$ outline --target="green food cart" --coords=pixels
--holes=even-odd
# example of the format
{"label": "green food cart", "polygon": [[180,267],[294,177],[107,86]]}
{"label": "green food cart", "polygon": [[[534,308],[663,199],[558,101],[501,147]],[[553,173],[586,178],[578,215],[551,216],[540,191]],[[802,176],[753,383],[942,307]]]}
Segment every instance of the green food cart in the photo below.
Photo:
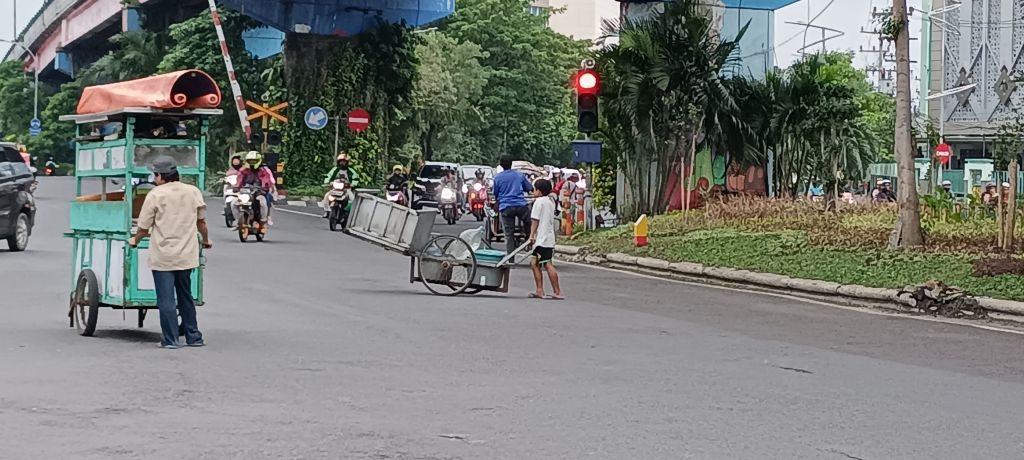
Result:
{"label": "green food cart", "polygon": [[[122,311],[122,317],[129,309],[137,312],[138,327],[142,327],[148,310],[156,308],[156,294],[148,263],[148,237],[134,249],[127,244],[135,230],[136,220],[148,189],[149,166],[155,158],[166,155],[175,159],[183,181],[205,190],[205,158],[210,117],[222,114],[219,109],[183,109],[122,108],[108,112],[63,116],[60,120],[76,122],[75,157],[75,198],[70,207],[70,231],[64,235],[72,240],[72,259],[69,325],[86,337],[95,332],[100,306]],[[204,257],[200,255],[199,268],[192,273],[192,294],[198,306],[203,304],[203,282]]]}

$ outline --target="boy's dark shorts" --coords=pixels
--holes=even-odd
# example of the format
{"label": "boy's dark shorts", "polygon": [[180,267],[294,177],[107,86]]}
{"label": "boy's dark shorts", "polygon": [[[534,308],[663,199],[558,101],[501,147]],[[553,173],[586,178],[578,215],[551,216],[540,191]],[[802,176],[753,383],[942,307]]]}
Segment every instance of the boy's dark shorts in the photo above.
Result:
{"label": "boy's dark shorts", "polygon": [[541,247],[537,246],[534,249],[532,254],[535,258],[540,266],[543,266],[551,262],[553,258],[554,248]]}

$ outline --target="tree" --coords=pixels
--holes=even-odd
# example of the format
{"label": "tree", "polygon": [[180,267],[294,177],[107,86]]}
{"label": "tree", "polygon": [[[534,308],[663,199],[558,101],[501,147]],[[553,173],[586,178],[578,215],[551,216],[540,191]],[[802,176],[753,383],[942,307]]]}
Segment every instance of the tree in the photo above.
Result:
{"label": "tree", "polygon": [[[12,140],[24,141],[27,137],[29,124],[32,118],[33,111],[34,95],[31,78],[26,73],[21,62],[17,60],[12,60],[0,64],[0,132],[6,135],[17,133]],[[45,103],[44,94],[40,94],[40,102]]]}
{"label": "tree", "polygon": [[44,128],[39,136],[30,138],[28,144],[29,151],[41,157],[52,156],[59,162],[74,162],[74,149],[72,140],[75,136],[76,128],[74,123],[58,121],[60,116],[75,113],[83,87],[77,80],[63,84],[59,91],[48,98],[46,106],[40,113],[40,118],[44,124]]}
{"label": "tree", "polygon": [[478,141],[486,158],[495,159],[504,154],[538,162],[568,156],[570,140],[575,136],[570,90],[568,86],[569,77],[586,53],[586,43],[570,39],[554,32],[546,25],[548,14],[536,16],[528,13],[528,0],[460,0],[458,10],[440,25],[440,32],[462,42],[478,44],[484,53],[480,63],[489,70],[486,88],[481,102],[482,124]]}
{"label": "tree", "polygon": [[600,50],[597,55],[599,68],[604,78],[603,100],[611,130],[620,131],[629,145],[624,147],[623,169],[630,192],[624,211],[627,216],[664,211],[669,200],[664,191],[674,165],[692,165],[698,135],[703,132],[711,145],[726,145],[731,134],[743,126],[739,108],[722,76],[722,70],[736,63],[735,51],[746,27],[735,38],[721,39],[715,31],[713,22],[699,0],[673,0],[665,5],[664,12],[653,17],[607,23],[607,33],[619,33],[619,43]]}
{"label": "tree", "polygon": [[925,244],[921,223],[914,157],[913,133],[911,107],[910,80],[909,25],[906,0],[893,0],[891,23],[895,32],[896,74],[896,114],[895,147],[899,182],[898,199],[899,212],[895,232],[889,244],[893,247],[915,247]]}
{"label": "tree", "polygon": [[125,32],[115,35],[110,39],[113,49],[92,64],[84,72],[78,80],[88,85],[103,84],[113,82],[135,79],[155,74],[164,56],[164,51],[159,44],[158,33],[143,30]]}
{"label": "tree", "polygon": [[[229,82],[222,56],[218,38],[208,10],[203,10],[198,15],[169,27],[170,42],[155,71],[162,73],[195,68],[210,74],[216,81],[224,94],[221,105],[226,115],[213,119],[207,156],[209,164],[220,166],[226,163],[228,149],[243,147],[244,136],[237,118],[233,116],[237,109],[229,88]],[[259,69],[253,58],[246,50],[241,36],[244,31],[259,26],[258,22],[231,10],[219,10],[226,41],[230,51],[237,78],[246,98],[255,98],[264,92]]]}
{"label": "tree", "polygon": [[[487,56],[476,43],[460,42],[450,36],[435,32],[425,35],[421,43],[416,46],[416,54],[419,61],[419,70],[413,93],[413,119],[424,160],[430,160],[435,158],[456,161],[479,161],[479,145],[472,135],[478,135],[482,119],[481,98],[488,79],[488,72],[479,61]],[[435,145],[440,136],[442,144],[435,156]]]}

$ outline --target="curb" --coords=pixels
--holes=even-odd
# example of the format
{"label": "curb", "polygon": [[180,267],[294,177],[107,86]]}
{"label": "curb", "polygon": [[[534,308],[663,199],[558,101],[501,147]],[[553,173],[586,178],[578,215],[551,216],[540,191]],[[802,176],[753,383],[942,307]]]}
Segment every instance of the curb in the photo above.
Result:
{"label": "curb", "polygon": [[[877,288],[858,285],[846,285],[818,280],[799,279],[777,274],[761,273],[729,268],[705,266],[701,264],[684,262],[672,263],[668,261],[654,258],[633,256],[622,253],[612,253],[604,255],[588,254],[585,247],[559,245],[554,249],[560,259],[572,262],[627,270],[655,276],[720,285],[745,288],[757,291],[779,292],[822,300],[827,300],[861,307],[878,308],[907,312],[907,307],[915,307],[914,301],[907,295],[899,295],[897,289]],[[1024,316],[1024,302],[1006,300],[977,296],[978,303],[986,310],[1016,316]]]}

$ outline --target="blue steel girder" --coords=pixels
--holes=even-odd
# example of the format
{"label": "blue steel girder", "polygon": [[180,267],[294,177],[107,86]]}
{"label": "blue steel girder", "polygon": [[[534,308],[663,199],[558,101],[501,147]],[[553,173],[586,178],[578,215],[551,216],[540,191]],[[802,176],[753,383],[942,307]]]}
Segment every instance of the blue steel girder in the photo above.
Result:
{"label": "blue steel girder", "polygon": [[452,14],[455,9],[455,0],[217,0],[221,4],[283,31],[327,35],[354,36],[372,28],[379,22],[398,23],[403,21],[411,26],[418,27],[436,21]]}

